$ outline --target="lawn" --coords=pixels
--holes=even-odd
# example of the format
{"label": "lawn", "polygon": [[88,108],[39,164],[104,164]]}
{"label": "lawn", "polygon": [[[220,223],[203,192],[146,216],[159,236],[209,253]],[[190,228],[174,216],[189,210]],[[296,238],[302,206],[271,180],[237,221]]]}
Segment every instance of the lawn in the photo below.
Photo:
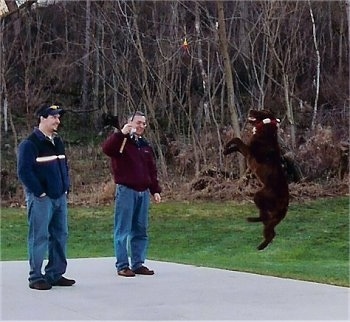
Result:
{"label": "lawn", "polygon": [[[248,223],[245,218],[256,213],[255,205],[248,203],[218,202],[166,202],[156,205],[152,204],[150,212],[150,226],[149,231],[150,243],[148,259],[211,267],[325,283],[349,287],[349,197],[338,197],[300,204],[291,203],[287,216],[276,228],[277,235],[272,243],[263,252],[256,249],[262,238],[262,223]],[[69,258],[113,256],[113,206],[94,208],[70,207],[69,220],[70,234],[68,252]],[[1,260],[23,260],[27,258],[26,247],[27,226],[25,209],[11,208],[2,208],[1,213]]]}

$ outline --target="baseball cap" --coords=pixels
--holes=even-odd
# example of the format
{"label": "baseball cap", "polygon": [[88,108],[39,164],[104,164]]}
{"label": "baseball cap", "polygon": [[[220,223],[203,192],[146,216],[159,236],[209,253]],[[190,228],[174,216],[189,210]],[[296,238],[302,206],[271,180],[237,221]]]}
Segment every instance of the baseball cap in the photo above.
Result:
{"label": "baseball cap", "polygon": [[56,114],[62,115],[64,112],[64,110],[57,105],[43,105],[35,113],[38,118],[42,116],[42,117],[46,118],[50,115],[58,115]]}

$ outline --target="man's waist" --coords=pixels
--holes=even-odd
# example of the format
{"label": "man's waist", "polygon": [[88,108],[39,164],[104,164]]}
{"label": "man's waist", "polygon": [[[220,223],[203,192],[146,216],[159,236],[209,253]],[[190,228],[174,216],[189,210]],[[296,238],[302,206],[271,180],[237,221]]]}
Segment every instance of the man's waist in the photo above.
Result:
{"label": "man's waist", "polygon": [[136,191],[141,192],[145,191],[149,189],[149,186],[144,184],[137,184],[121,182],[117,181],[116,183],[117,185],[121,185]]}

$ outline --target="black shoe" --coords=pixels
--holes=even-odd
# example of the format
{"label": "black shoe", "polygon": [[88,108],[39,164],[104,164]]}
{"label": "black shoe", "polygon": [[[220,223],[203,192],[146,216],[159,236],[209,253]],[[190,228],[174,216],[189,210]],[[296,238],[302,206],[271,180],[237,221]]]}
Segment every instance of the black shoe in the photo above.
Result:
{"label": "black shoe", "polygon": [[71,285],[75,284],[75,280],[71,279],[68,279],[62,276],[59,280],[53,283],[52,282],[52,286],[73,286]]}
{"label": "black shoe", "polygon": [[37,282],[35,282],[31,284],[29,284],[29,286],[31,289],[42,290],[48,290],[52,288],[52,286],[50,284],[43,280]]}
{"label": "black shoe", "polygon": [[149,270],[147,267],[143,266],[140,267],[133,271],[135,274],[142,275],[154,275],[154,271],[153,270]]}

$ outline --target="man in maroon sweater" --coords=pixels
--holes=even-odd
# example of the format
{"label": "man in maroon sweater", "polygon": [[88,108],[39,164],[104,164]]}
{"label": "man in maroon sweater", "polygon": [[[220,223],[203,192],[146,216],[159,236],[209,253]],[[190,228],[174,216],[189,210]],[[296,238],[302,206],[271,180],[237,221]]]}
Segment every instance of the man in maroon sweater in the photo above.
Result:
{"label": "man in maroon sweater", "polygon": [[[138,111],[128,118],[128,122],[123,127],[121,131],[117,131],[107,138],[102,145],[102,149],[105,154],[111,158],[111,163],[114,180],[116,184],[114,240],[114,245],[116,260],[116,268],[119,276],[132,277],[136,274],[147,275],[153,275],[154,271],[147,268],[144,264],[146,257],[148,242],[148,237],[147,233],[150,201],[150,195],[153,195],[155,202],[158,203],[161,201],[161,189],[159,185],[157,174],[157,169],[153,149],[149,144],[142,136],[147,125],[145,115]],[[127,252],[130,244],[130,254]]]}

